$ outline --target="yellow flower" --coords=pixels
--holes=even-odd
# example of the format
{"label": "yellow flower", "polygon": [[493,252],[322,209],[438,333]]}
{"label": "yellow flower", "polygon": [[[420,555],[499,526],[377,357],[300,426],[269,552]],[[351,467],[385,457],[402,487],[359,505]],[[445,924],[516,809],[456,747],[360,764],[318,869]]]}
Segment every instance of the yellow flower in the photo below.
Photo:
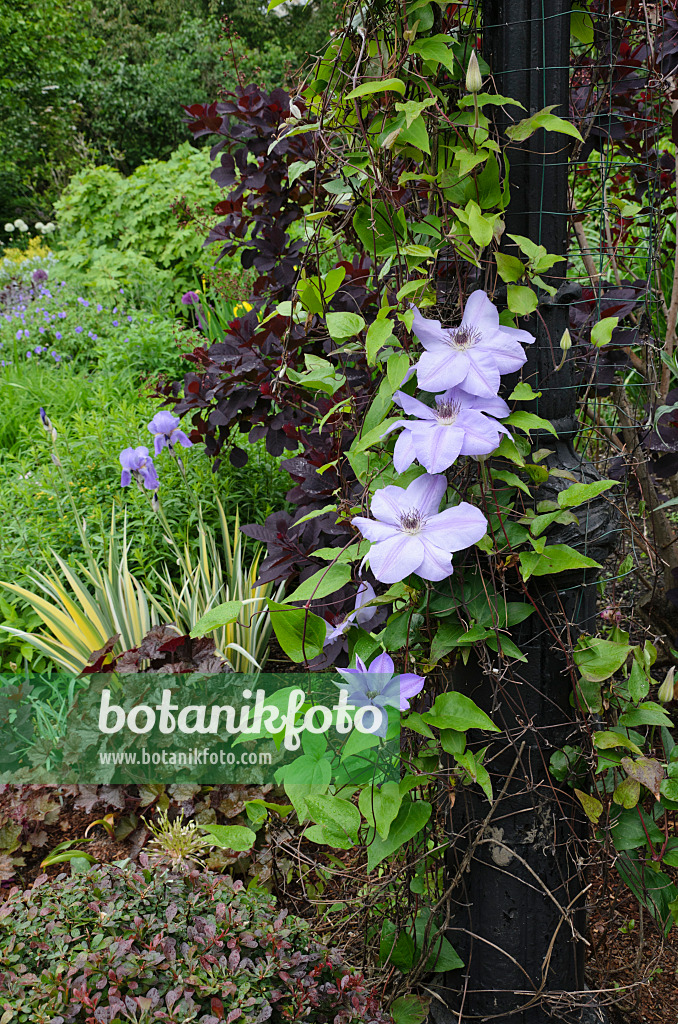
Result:
{"label": "yellow flower", "polygon": [[243,312],[248,312],[252,310],[252,305],[247,302],[242,302],[234,306],[234,315],[239,316]]}

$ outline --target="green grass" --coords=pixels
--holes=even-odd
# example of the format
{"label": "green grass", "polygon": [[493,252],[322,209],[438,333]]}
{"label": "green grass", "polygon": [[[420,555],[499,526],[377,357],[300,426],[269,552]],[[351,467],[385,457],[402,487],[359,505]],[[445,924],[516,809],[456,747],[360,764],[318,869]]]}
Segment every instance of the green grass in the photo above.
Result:
{"label": "green grass", "polygon": [[[43,564],[50,548],[71,561],[79,555],[80,542],[60,471],[52,461],[52,445],[41,424],[38,409],[44,407],[58,433],[57,451],[93,546],[103,548],[114,503],[120,513],[127,507],[129,536],[132,540],[130,563],[133,571],[146,575],[152,566],[171,556],[156,514],[152,511],[149,492],[139,492],[135,485],[121,489],[119,455],[121,448],[143,444],[152,448],[152,438],[146,427],[159,405],[125,373],[86,373],[68,365],[46,367],[32,366],[29,379],[24,367],[6,369],[0,379],[0,579],[15,579],[29,566]],[[250,461],[244,469],[233,468],[226,460],[215,475],[201,445],[182,451],[189,484],[205,510],[206,522],[217,524],[215,499],[219,497],[229,518],[239,509],[242,522],[262,521],[270,512],[283,506],[286,480],[261,444],[245,447],[249,447]],[[155,462],[161,482],[159,494],[167,518],[179,537],[187,529],[194,534],[195,508],[175,461],[166,449]]]}

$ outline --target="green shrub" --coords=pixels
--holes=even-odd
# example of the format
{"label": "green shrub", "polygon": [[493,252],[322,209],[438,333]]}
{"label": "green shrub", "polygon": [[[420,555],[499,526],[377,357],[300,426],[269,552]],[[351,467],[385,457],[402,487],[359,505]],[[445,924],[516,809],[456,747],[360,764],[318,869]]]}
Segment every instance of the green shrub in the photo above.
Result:
{"label": "green shrub", "polygon": [[91,167],[75,175],[55,206],[59,226],[57,254],[66,278],[79,288],[111,298],[123,287],[129,300],[136,305],[165,307],[184,291],[195,288],[205,232],[192,221],[181,224],[173,208],[174,201],[185,200],[192,212],[201,211],[209,218],[221,193],[210,177],[211,166],[208,149],[194,149],[186,142],[166,161],[153,160],[140,166],[127,178],[109,166]]}
{"label": "green shrub", "polygon": [[0,1008],[12,1011],[12,1018],[37,1024],[127,1020],[217,1024],[221,1020],[250,1024],[299,1020],[311,1023],[389,1022],[361,977],[344,966],[338,953],[329,951],[312,938],[312,926],[279,910],[270,896],[226,877],[196,873],[178,878],[163,871],[110,866],[54,880],[43,875],[27,890],[13,889],[0,910]]}

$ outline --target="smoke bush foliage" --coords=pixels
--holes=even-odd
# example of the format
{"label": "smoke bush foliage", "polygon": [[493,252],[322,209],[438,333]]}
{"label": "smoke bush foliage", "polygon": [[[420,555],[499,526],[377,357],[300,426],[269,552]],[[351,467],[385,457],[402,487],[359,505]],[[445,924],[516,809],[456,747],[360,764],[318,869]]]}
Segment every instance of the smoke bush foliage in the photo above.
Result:
{"label": "smoke bush foliage", "polygon": [[342,964],[340,955],[312,940],[310,925],[279,910],[268,893],[248,889],[227,877],[196,873],[179,878],[162,871],[108,866],[54,880],[42,874],[28,891],[13,888],[0,910],[0,1006],[35,1022],[49,1020],[52,1024],[129,1019],[214,1024],[223,1020],[249,1024],[290,1021],[387,1024],[391,1018],[382,1013],[361,976]]}

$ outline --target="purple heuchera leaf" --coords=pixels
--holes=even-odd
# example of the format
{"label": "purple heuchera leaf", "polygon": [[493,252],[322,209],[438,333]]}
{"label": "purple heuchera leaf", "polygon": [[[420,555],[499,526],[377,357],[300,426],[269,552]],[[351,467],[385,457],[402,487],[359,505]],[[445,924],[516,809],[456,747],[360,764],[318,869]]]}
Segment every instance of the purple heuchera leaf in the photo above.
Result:
{"label": "purple heuchera leaf", "polygon": [[401,474],[416,460],[430,473],[441,473],[451,466],[460,455],[484,455],[492,453],[499,445],[501,433],[509,434],[509,430],[491,416],[509,416],[510,409],[500,397],[481,397],[469,394],[460,388],[452,388],[437,396],[433,407],[428,406],[415,398],[401,392],[394,393],[394,401],[416,420],[399,420],[384,433],[402,429],[395,446],[393,458],[394,467]]}
{"label": "purple heuchera leaf", "polygon": [[356,517],[351,521],[372,545],[366,557],[377,580],[390,584],[403,580],[412,572],[429,581],[439,581],[452,575],[452,552],[464,549],[481,539],[487,530],[487,521],[481,512],[466,502],[438,513],[438,508],[447,487],[446,476],[424,474],[416,479],[406,488],[391,485],[376,491],[371,501],[370,510],[374,518]]}
{"label": "purple heuchera leaf", "polygon": [[148,490],[157,490],[159,486],[159,481],[156,470],[148,449],[144,445],[136,448],[128,447],[120,453],[119,459],[122,466],[121,487],[129,486],[133,477],[141,489],[144,485]]}
{"label": "purple heuchera leaf", "polygon": [[179,427],[180,419],[167,411],[160,411],[154,417],[146,427],[154,436],[154,450],[157,457],[166,445],[171,449],[178,443],[185,447],[191,447],[192,443],[184,432]]}
{"label": "purple heuchera leaf", "polygon": [[394,676],[394,663],[389,654],[383,653],[373,660],[368,669],[360,657],[356,655],[356,669],[337,669],[346,682],[342,683],[335,682],[334,685],[342,689],[348,688],[347,704],[356,707],[372,707],[382,711],[378,726],[371,730],[374,735],[385,736],[388,724],[387,713],[381,709],[392,707],[403,711],[409,709],[409,699],[421,692],[425,684],[425,677],[409,673]]}
{"label": "purple heuchera leaf", "polygon": [[443,328],[439,321],[427,319],[414,307],[413,331],[425,349],[416,367],[419,387],[426,391],[435,392],[463,385],[465,392],[481,396],[497,396],[501,374],[515,372],[525,363],[527,357],[521,345],[534,342],[534,337],[524,330],[500,325],[498,312],[484,291],[475,291],[467,300],[461,324],[455,328]]}
{"label": "purple heuchera leaf", "polygon": [[366,626],[372,619],[378,610],[375,606],[362,607],[377,596],[370,582],[362,581],[358,588],[354,610],[341,622],[335,626],[326,621],[327,634],[323,646],[328,645],[344,635],[348,629],[354,622],[361,626]]}

